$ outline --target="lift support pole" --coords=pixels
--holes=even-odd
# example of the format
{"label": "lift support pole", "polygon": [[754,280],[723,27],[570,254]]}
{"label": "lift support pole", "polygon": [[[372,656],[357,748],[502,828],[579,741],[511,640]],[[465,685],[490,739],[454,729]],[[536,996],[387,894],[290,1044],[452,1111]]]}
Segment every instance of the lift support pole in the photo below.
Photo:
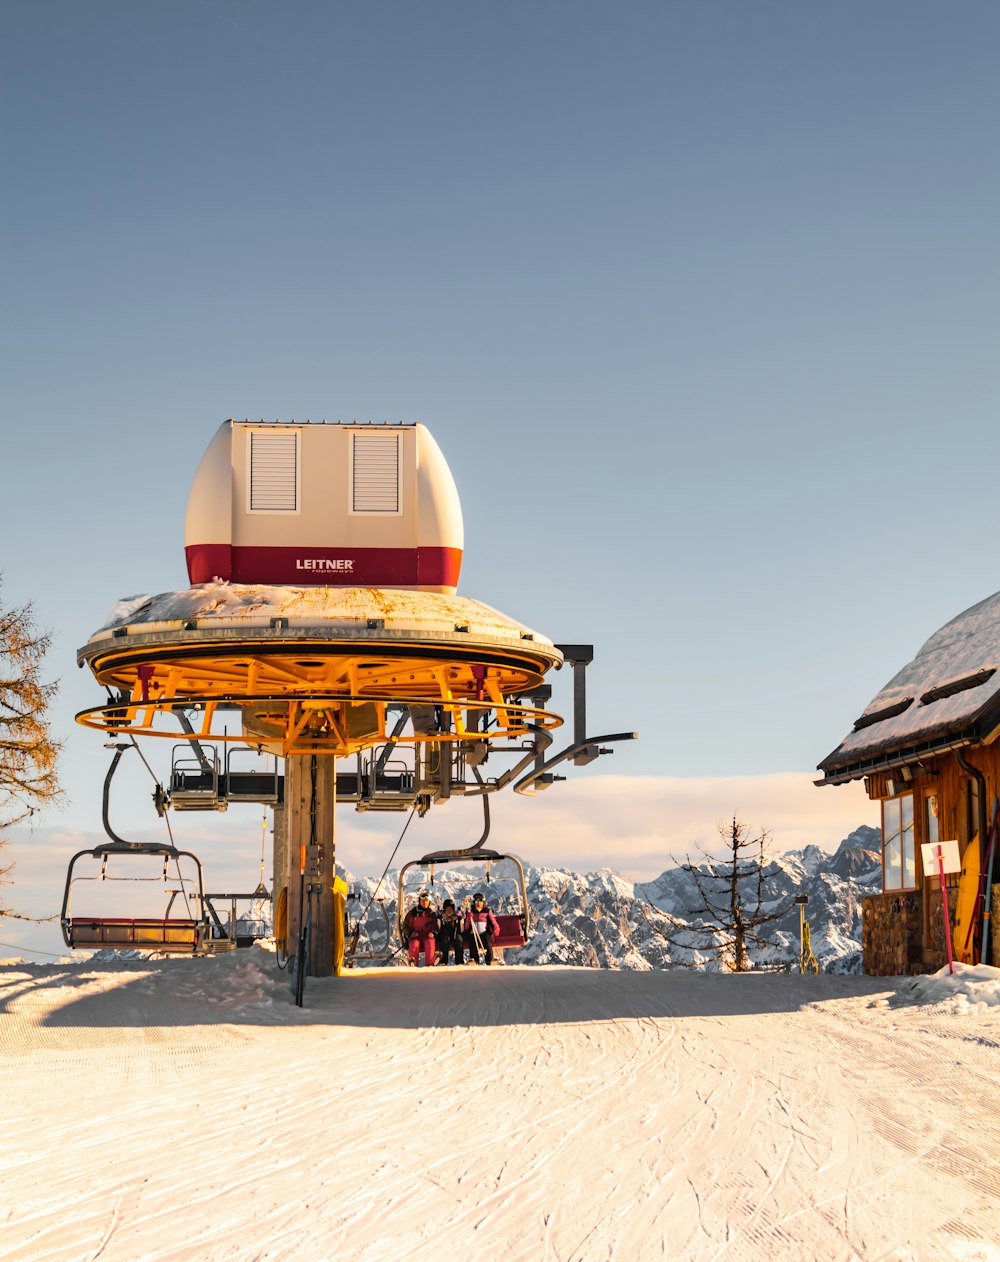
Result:
{"label": "lift support pole", "polygon": [[[593,645],[585,644],[559,644],[555,646],[563,653],[564,661],[573,666],[574,730],[574,744],[579,745],[586,741],[586,668],[593,661],[594,653]],[[574,756],[573,761],[575,765],[586,765],[598,758],[598,750],[593,746],[587,746]]]}
{"label": "lift support pole", "polygon": [[[334,970],[334,911],[336,760],[332,755],[306,755],[287,756],[285,763],[285,865],[282,879],[288,890],[288,944],[297,943],[307,912],[311,911],[309,951],[306,974],[313,977],[330,977]],[[300,864],[303,846],[305,850],[305,872],[303,877]]]}

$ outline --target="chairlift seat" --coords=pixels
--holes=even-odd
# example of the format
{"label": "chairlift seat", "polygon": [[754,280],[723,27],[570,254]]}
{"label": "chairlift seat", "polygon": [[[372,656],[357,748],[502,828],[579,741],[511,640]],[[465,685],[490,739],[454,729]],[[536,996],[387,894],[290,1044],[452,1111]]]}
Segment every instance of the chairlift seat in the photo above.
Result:
{"label": "chairlift seat", "polygon": [[212,773],[199,770],[192,770],[174,769],[171,774],[170,781],[170,793],[178,792],[205,793],[214,791],[218,777]]}
{"label": "chairlift seat", "polygon": [[192,919],[130,918],[89,918],[73,917],[68,922],[68,944],[73,948],[135,949],[194,953],[201,949],[205,931],[205,922]]}
{"label": "chairlift seat", "polygon": [[521,917],[516,914],[495,914],[499,927],[499,932],[493,937],[493,946],[500,949],[521,947],[525,945],[525,939]]}
{"label": "chairlift seat", "polygon": [[268,805],[279,804],[283,799],[283,777],[269,771],[228,771],[224,778],[224,782],[220,787],[225,797],[231,801],[253,802]]}
{"label": "chairlift seat", "polygon": [[226,809],[227,803],[218,774],[174,770],[171,775],[169,786],[169,798],[171,807],[177,811],[221,811]]}

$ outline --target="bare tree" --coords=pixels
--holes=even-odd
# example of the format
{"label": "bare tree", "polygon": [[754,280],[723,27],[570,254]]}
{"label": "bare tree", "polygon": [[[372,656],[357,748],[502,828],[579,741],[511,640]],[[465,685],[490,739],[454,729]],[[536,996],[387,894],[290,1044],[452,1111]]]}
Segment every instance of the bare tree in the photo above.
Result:
{"label": "bare tree", "polygon": [[[41,682],[41,667],[52,637],[37,631],[31,603],[8,609],[0,601],[0,851],[5,846],[3,832],[34,814],[41,806],[57,802],[60,797],[57,762],[61,745],[50,736],[47,711],[57,689],[57,684]],[[0,866],[0,884],[10,884],[6,878],[12,865]],[[0,901],[0,916],[20,917]]]}
{"label": "bare tree", "polygon": [[672,946],[717,959],[725,971],[744,972],[753,968],[749,948],[772,945],[760,930],[783,917],[791,904],[766,912],[768,847],[772,836],[768,830],[753,831],[734,816],[729,824],[719,824],[719,833],[728,852],[724,859],[716,859],[703,849],[704,861],[695,865],[690,858],[679,867],[691,876],[697,895],[696,904],[685,913],[690,919],[681,918],[657,908],[656,913],[667,922],[666,927],[655,922],[640,908],[649,926]]}

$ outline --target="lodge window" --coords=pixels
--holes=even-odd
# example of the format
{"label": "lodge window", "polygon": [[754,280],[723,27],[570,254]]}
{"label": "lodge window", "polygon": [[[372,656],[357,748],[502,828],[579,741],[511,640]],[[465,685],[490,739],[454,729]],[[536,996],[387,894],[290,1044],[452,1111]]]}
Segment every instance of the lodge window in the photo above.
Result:
{"label": "lodge window", "polygon": [[914,798],[912,792],[882,802],[882,833],[883,887],[885,891],[916,888],[915,840],[914,833]]}

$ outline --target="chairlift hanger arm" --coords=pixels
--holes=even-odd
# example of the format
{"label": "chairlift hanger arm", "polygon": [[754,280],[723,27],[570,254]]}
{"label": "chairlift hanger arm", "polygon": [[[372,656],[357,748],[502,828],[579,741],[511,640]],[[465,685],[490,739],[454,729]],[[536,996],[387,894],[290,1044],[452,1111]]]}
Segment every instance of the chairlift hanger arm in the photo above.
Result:
{"label": "chairlift hanger arm", "polygon": [[567,759],[575,757],[592,747],[598,747],[597,753],[612,752],[599,749],[601,745],[621,741],[638,739],[638,732],[625,732],[586,738],[569,746],[547,761],[539,765],[528,775],[519,780],[514,786],[514,792],[531,795],[537,791],[533,787],[541,778]]}
{"label": "chairlift hanger arm", "polygon": [[210,775],[214,775],[214,768],[207,755],[201,742],[195,738],[195,730],[184,708],[174,708],[174,713],[183,729],[190,739],[189,743],[195,754],[204,773]]}
{"label": "chairlift hanger arm", "polygon": [[409,717],[409,708],[407,707],[402,710],[386,743],[381,752],[374,769],[374,777],[376,781],[378,777],[383,771],[386,764]]}
{"label": "chairlift hanger arm", "polygon": [[[543,753],[553,742],[553,736],[546,730],[529,725],[533,738],[532,743],[519,761],[499,776],[486,782],[480,781],[480,787],[470,787],[464,790],[463,795],[467,797],[476,796],[497,792],[505,788],[532,762],[537,764]],[[524,747],[518,747],[518,752]]]}
{"label": "chairlift hanger arm", "polygon": [[104,781],[102,807],[102,822],[106,833],[116,846],[129,848],[135,843],[130,843],[116,834],[110,825],[109,812],[109,802],[111,782],[124,752],[131,747],[129,744],[119,743],[113,746],[115,752]]}

